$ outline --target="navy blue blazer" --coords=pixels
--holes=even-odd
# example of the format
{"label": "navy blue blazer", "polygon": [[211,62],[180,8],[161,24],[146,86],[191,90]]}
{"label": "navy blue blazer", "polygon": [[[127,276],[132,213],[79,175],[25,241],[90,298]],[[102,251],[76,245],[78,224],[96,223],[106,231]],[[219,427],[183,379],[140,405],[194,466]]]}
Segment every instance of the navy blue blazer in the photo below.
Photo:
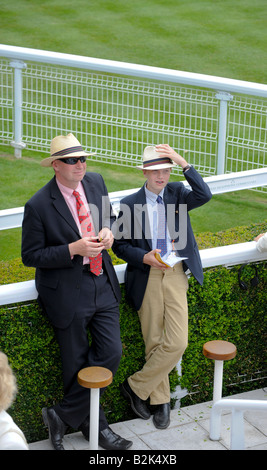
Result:
{"label": "navy blue blazer", "polygon": [[[129,299],[133,304],[136,310],[140,309],[145,292],[150,270],[150,266],[143,263],[143,258],[146,253],[152,250],[152,243],[145,230],[145,224],[148,219],[145,211],[142,211],[142,229],[142,236],[135,237],[138,230],[136,226],[136,211],[134,215],[134,209],[141,210],[142,206],[146,204],[145,190],[143,186],[140,190],[135,193],[124,198],[121,202],[121,207],[126,206],[130,209],[130,217],[123,217],[123,210],[120,212],[117,224],[118,229],[112,249],[117,256],[127,262],[127,265],[125,278],[126,292]],[[175,229],[176,235],[179,231],[179,204],[187,204],[187,241],[186,245],[183,249],[179,249],[179,256],[188,258],[183,262],[185,271],[188,267],[192,274],[200,284],[203,284],[203,271],[198,248],[190,222],[189,211],[202,205],[209,201],[212,196],[210,189],[196,170],[192,167],[184,174],[192,189],[187,189],[182,182],[172,182],[167,184],[164,191],[164,201],[166,209],[171,203],[175,213],[174,217],[175,223]],[[120,231],[124,234],[120,239]],[[178,241],[177,237],[173,240]]]}
{"label": "navy blue blazer", "polygon": [[[40,302],[52,324],[59,328],[66,328],[71,322],[74,316],[76,307],[79,301],[80,289],[82,278],[83,258],[77,254],[71,259],[68,247],[69,243],[76,241],[80,238],[80,234],[72,215],[62,195],[54,177],[26,203],[22,228],[22,246],[21,250],[22,260],[25,265],[36,268],[35,280]],[[100,231],[103,226],[111,227],[115,219],[108,198],[108,193],[103,179],[100,174],[87,172],[82,181],[88,202],[96,208],[92,215],[94,224]],[[107,251],[103,250],[103,265],[113,289],[116,299],[120,301],[120,286],[110,257]]]}

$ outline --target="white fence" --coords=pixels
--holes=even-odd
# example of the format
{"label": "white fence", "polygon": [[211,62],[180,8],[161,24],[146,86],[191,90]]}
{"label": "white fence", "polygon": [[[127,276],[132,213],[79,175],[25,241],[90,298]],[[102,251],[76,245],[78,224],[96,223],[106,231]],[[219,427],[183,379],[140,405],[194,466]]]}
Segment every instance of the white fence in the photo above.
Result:
{"label": "white fence", "polygon": [[221,414],[224,409],[230,409],[232,413],[231,426],[231,437],[230,450],[245,450],[244,422],[244,418],[243,413],[248,410],[256,411],[267,412],[267,401],[259,400],[233,399],[221,399],[214,404],[212,408],[210,420],[210,440],[220,440]]}
{"label": "white fence", "polygon": [[[261,186],[267,185],[267,168],[261,168],[263,169],[253,170],[229,174],[213,176],[204,178],[210,189],[213,194],[220,194],[228,192],[255,188]],[[16,228],[21,226],[24,212],[24,207],[19,207],[17,208],[0,210],[0,231],[8,229]],[[110,200],[114,210],[117,213],[119,209],[120,201],[122,198],[131,193],[136,192],[138,188],[128,190],[113,192],[109,194]],[[183,184],[187,187],[189,187],[188,181],[182,180]]]}
{"label": "white fence", "polygon": [[0,86],[1,90],[0,107],[0,144],[15,146],[15,156],[20,157],[23,147],[45,153],[49,151],[50,141],[55,135],[73,132],[85,148],[96,152],[95,160],[116,164],[134,166],[139,163],[145,145],[167,142],[181,153],[189,149],[188,158],[203,176],[258,169],[266,166],[266,134],[267,86],[260,84],[159,68],[11,46],[0,45]]}
{"label": "white fence", "polygon": [[[230,266],[242,264],[259,262],[267,259],[267,252],[261,253],[257,250],[255,241],[249,241],[251,242],[229,245],[228,246],[199,250],[203,268],[206,268],[218,266]],[[0,305],[6,305],[21,302],[35,300],[37,297],[37,292],[35,286],[35,280],[27,281],[9,284],[0,286]],[[124,276],[126,267],[126,263],[121,265],[114,266],[118,279],[121,284],[124,283]]]}

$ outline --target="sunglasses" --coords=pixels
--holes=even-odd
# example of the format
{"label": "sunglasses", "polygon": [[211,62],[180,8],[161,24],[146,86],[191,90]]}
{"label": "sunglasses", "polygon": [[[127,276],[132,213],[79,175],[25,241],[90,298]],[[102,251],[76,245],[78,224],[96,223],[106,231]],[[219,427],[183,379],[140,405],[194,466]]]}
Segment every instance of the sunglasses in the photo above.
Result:
{"label": "sunglasses", "polygon": [[84,163],[85,162],[87,157],[86,156],[82,156],[80,157],[71,157],[58,159],[66,164],[73,165],[77,164],[78,160],[79,161],[82,163]]}

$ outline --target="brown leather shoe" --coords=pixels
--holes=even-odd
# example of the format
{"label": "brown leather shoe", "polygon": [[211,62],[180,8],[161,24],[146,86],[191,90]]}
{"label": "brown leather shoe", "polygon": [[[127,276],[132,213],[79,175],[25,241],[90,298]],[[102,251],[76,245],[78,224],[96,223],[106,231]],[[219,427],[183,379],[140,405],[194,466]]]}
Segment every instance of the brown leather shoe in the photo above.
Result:
{"label": "brown leather shoe", "polygon": [[55,450],[65,450],[62,441],[65,433],[68,427],[61,419],[57,414],[53,408],[43,408],[42,413],[44,424],[48,427],[50,440]]}

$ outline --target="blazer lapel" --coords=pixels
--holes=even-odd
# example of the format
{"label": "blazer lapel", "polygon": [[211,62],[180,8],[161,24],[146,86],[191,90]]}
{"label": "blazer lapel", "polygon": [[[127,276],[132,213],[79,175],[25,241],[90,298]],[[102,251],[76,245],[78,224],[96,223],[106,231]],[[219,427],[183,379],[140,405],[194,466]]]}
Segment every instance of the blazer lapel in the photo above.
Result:
{"label": "blazer lapel", "polygon": [[102,195],[98,190],[94,183],[93,179],[92,178],[89,182],[83,178],[82,182],[85,193],[89,207],[91,217],[92,217],[94,229],[96,234],[99,232],[102,227]]}
{"label": "blazer lapel", "polygon": [[175,196],[174,198],[174,193],[173,188],[167,185],[166,187],[165,187],[163,200],[164,200],[166,214],[169,232],[171,239],[177,239],[177,234],[179,230],[179,206],[177,206]]}
{"label": "blazer lapel", "polygon": [[55,180],[54,178],[51,182],[51,197],[53,200],[53,204],[55,208],[59,214],[72,228],[80,237],[80,234],[78,228],[72,215],[59,189]]}
{"label": "blazer lapel", "polygon": [[144,186],[136,193],[136,198],[133,209],[135,214],[134,221],[135,226],[134,229],[136,235],[140,237],[141,231],[144,239],[148,244],[152,251],[152,246],[151,231],[149,221],[149,216],[147,208],[147,204]]}

